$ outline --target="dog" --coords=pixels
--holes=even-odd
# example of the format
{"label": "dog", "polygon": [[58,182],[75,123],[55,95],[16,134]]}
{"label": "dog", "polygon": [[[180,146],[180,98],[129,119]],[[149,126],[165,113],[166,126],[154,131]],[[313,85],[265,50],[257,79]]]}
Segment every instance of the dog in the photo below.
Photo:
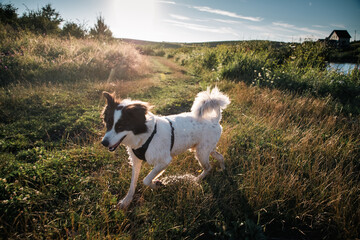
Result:
{"label": "dog", "polygon": [[109,149],[109,151],[115,151],[118,146],[122,144],[126,146],[132,168],[132,174],[130,188],[126,196],[118,203],[118,207],[123,208],[127,208],[130,204],[133,198],[142,163],[144,161],[154,166],[151,172],[147,175],[143,181],[144,184],[154,189],[162,185],[161,181],[157,179],[164,171],[171,161],[173,157],[187,150],[195,151],[196,158],[203,169],[202,173],[196,177],[196,181],[199,181],[207,175],[211,169],[209,158],[210,155],[219,161],[221,169],[225,169],[224,159],[222,155],[216,151],[216,146],[222,132],[222,128],[220,124],[222,110],[225,109],[230,102],[229,97],[222,93],[215,87],[210,92],[210,88],[205,91],[198,93],[194,101],[190,112],[166,116],[158,116],[151,113],[151,107],[148,103],[140,101],[133,101],[129,99],[120,100],[115,98],[115,94],[111,94],[107,92],[102,92],[105,98],[107,103],[102,113],[103,121],[106,128],[106,133],[102,139],[101,144]]}

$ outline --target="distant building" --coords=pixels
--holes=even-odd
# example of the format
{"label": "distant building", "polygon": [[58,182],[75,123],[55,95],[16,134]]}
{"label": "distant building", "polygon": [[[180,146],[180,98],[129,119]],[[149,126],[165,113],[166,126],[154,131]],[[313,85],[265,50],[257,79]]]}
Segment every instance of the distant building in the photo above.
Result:
{"label": "distant building", "polygon": [[350,39],[351,37],[347,30],[335,30],[329,35],[330,36],[324,39],[326,40],[319,40],[321,41],[325,41],[325,43],[332,45],[336,47],[345,47],[349,45],[350,43]]}

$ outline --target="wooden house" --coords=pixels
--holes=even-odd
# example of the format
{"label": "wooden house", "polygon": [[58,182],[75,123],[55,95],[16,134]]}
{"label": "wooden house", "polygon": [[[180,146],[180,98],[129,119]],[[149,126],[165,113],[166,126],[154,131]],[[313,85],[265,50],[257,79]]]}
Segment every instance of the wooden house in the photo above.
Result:
{"label": "wooden house", "polygon": [[330,42],[329,43],[338,47],[345,47],[349,45],[350,43],[350,39],[351,37],[349,33],[345,30],[334,30],[329,36],[329,37],[325,39],[326,42]]}

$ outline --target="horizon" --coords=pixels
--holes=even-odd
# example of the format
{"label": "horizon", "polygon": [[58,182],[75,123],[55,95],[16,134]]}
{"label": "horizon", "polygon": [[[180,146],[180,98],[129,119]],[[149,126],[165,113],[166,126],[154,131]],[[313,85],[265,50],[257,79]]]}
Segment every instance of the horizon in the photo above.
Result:
{"label": "horizon", "polygon": [[255,40],[264,40],[282,42],[301,42],[305,40],[315,40],[327,38],[333,30],[347,30],[351,36],[351,41],[358,40],[357,34],[360,29],[360,1],[354,0],[348,0],[340,2],[334,0],[328,1],[324,0],[308,1],[289,1],[279,0],[270,2],[265,0],[255,2],[246,0],[228,0],[220,2],[210,2],[203,0],[192,1],[188,0],[141,0],[125,1],[107,0],[100,2],[95,0],[87,1],[83,0],[75,1],[38,0],[34,1],[26,0],[0,0],[4,4],[11,4],[18,9],[17,13],[20,17],[27,9],[36,10],[49,3],[58,12],[64,20],[61,26],[68,21],[84,25],[88,29],[94,26],[97,17],[101,15],[112,32],[114,38],[139,40],[157,42],[192,43]]}

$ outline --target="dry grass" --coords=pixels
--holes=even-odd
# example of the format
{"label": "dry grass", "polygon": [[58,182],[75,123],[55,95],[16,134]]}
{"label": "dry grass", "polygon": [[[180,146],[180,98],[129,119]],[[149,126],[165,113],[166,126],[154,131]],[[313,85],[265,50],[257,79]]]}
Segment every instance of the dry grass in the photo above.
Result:
{"label": "dry grass", "polygon": [[360,120],[358,116],[350,117],[334,112],[329,100],[291,94],[276,90],[262,89],[255,87],[249,87],[244,84],[235,84],[225,83],[224,88],[231,88],[230,92],[233,105],[228,116],[225,120],[230,122],[225,131],[222,142],[227,148],[228,156],[232,164],[242,166],[241,175],[238,182],[248,198],[250,203],[258,213],[262,224],[271,232],[273,227],[277,225],[284,227],[292,226],[308,236],[329,236],[323,232],[327,230],[332,237],[349,236],[356,236],[358,231],[356,223],[360,221],[359,201],[358,197],[360,193],[358,156],[360,140]]}
{"label": "dry grass", "polygon": [[30,34],[14,39],[10,38],[3,42],[0,49],[1,65],[6,66],[6,71],[2,71],[0,75],[2,78],[1,85],[5,86],[9,84],[19,83],[23,84],[26,82],[33,84],[44,83],[53,83],[80,82],[84,80],[96,81],[107,79],[112,81],[133,79],[147,74],[151,71],[147,58],[139,53],[133,45],[117,42],[119,41],[104,42],[100,42],[96,40],[84,39],[63,40],[55,37],[47,36],[35,36]]}

